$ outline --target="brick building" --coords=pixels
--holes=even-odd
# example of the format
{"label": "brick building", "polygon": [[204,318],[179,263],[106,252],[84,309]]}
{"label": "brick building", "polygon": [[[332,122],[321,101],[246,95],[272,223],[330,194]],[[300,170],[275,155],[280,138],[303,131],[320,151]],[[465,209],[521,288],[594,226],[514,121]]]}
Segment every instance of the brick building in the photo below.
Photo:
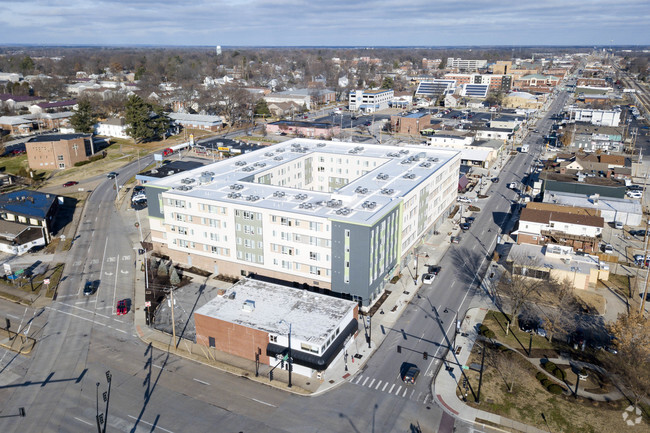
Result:
{"label": "brick building", "polygon": [[356,302],[252,279],[244,279],[198,309],[194,314],[197,344],[246,359],[286,370],[289,364],[278,360],[289,353],[289,332],[291,337],[291,355],[294,373],[310,377],[316,372],[325,370],[336,357],[352,342],[351,338],[358,332],[358,306]]}
{"label": "brick building", "polygon": [[391,115],[391,126],[393,131],[399,134],[420,135],[420,131],[430,128],[431,124],[431,115],[426,113],[419,112],[415,113],[411,113],[404,115]]}
{"label": "brick building", "polygon": [[86,160],[94,154],[94,146],[91,134],[48,134],[35,137],[30,141],[26,143],[26,149],[28,157],[29,167],[33,170],[43,170],[64,169],[73,167],[75,163]]}

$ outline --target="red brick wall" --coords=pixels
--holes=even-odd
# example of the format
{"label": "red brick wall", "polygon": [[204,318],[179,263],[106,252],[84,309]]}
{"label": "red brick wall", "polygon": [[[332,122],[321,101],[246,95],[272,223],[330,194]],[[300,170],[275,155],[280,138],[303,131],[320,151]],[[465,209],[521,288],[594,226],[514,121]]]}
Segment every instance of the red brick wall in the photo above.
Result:
{"label": "red brick wall", "polygon": [[268,333],[203,315],[195,314],[196,338],[198,343],[209,347],[209,337],[214,337],[215,341],[215,349],[221,351],[253,361],[255,361],[255,354],[259,350],[261,354],[260,358],[260,362],[268,364],[268,358],[266,355],[266,349],[269,339]]}

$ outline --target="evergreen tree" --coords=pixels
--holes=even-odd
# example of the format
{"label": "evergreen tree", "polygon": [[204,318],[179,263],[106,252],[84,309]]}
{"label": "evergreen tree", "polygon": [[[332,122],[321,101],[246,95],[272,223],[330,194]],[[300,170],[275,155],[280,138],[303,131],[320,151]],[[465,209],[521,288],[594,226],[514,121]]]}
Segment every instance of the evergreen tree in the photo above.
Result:
{"label": "evergreen tree", "polygon": [[125,120],[128,125],[125,132],[137,142],[148,141],[162,137],[169,128],[170,120],[163,111],[162,107],[154,107],[144,101],[138,95],[131,95],[127,101],[125,113]]}
{"label": "evergreen tree", "polygon": [[171,266],[170,279],[170,284],[177,286],[180,284],[181,280],[175,267]]}
{"label": "evergreen tree", "polygon": [[75,131],[85,133],[89,133],[93,132],[94,126],[96,122],[96,117],[94,113],[91,105],[88,99],[84,99],[78,102],[78,108],[75,113],[70,119],[70,124],[74,127]]}
{"label": "evergreen tree", "polygon": [[257,101],[255,105],[255,116],[268,117],[270,117],[271,114],[267,104],[266,100],[262,98]]}
{"label": "evergreen tree", "polygon": [[157,275],[160,277],[163,277],[168,275],[168,271],[167,266],[164,261],[161,261],[157,271]]}
{"label": "evergreen tree", "polygon": [[392,77],[386,76],[388,77],[384,77],[381,87],[383,89],[392,89],[394,85],[394,82]]}

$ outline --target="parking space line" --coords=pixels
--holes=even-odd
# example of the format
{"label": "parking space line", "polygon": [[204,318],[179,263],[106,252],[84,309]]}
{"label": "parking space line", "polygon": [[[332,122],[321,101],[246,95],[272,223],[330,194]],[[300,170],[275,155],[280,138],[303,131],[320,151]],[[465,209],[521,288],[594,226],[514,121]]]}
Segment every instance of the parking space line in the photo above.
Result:
{"label": "parking space line", "polygon": [[85,420],[81,419],[77,417],[75,417],[73,418],[85,424],[90,425],[92,426],[93,424],[92,423]]}

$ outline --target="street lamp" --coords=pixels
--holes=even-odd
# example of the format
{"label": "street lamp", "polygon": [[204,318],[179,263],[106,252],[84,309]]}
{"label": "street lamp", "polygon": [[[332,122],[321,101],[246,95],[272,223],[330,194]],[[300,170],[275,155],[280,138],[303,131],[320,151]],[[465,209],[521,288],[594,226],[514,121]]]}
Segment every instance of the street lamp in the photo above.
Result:
{"label": "street lamp", "polygon": [[279,323],[279,324],[284,323],[284,324],[288,324],[289,328],[288,339],[288,355],[287,359],[288,363],[288,387],[291,388],[292,386],[292,357],[291,342],[292,324],[283,319],[281,319]]}

